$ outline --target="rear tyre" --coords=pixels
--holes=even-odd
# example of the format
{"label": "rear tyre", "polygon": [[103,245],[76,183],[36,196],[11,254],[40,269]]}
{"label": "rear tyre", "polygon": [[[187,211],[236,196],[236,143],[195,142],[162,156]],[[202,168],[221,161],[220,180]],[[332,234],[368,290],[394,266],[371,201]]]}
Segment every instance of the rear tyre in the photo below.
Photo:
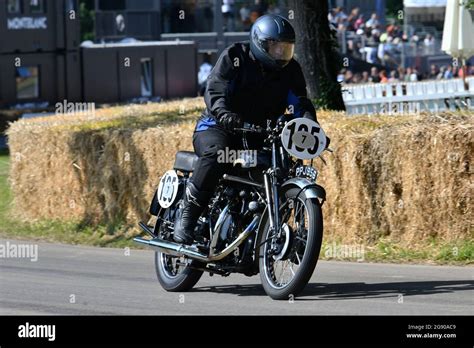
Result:
{"label": "rear tyre", "polygon": [[[155,269],[159,283],[166,291],[173,292],[185,292],[190,290],[194,287],[201,277],[204,272],[194,268],[204,268],[206,265],[200,262],[183,257],[179,257],[167,255],[160,252],[155,252]],[[163,213],[163,219],[173,223],[175,221],[178,204],[174,204]],[[158,234],[161,238],[173,242],[173,234],[166,230],[168,229],[161,224]]]}
{"label": "rear tyre", "polygon": [[200,279],[203,273],[204,272],[191,268],[194,267],[205,267],[198,262],[184,258],[180,258],[167,255],[160,252],[155,252],[155,266],[157,277],[163,289],[169,292],[186,292],[192,289]]}

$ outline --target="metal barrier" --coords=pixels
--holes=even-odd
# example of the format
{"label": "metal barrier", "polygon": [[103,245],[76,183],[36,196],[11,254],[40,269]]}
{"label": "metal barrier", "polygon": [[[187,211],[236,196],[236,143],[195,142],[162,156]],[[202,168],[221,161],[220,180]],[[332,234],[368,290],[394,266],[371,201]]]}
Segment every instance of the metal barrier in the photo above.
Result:
{"label": "metal barrier", "polygon": [[361,114],[378,114],[380,113],[392,115],[404,113],[414,113],[422,111],[426,111],[435,112],[448,110],[467,109],[474,109],[474,77],[470,77],[466,79],[468,86],[467,90],[462,79],[439,80],[434,80],[419,82],[406,82],[369,84],[347,85],[343,86],[343,97],[348,115]]}

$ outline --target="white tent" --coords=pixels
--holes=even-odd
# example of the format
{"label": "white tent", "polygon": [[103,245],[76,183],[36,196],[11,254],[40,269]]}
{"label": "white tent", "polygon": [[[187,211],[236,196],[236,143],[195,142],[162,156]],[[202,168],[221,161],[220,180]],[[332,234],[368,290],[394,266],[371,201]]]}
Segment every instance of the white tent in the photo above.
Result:
{"label": "white tent", "polygon": [[443,35],[442,50],[454,57],[467,59],[474,55],[474,27],[473,20],[469,11],[464,5],[465,1],[463,0],[448,0],[447,3],[446,12]]}
{"label": "white tent", "polygon": [[474,26],[472,17],[468,9],[466,8],[464,0],[447,0],[446,14],[445,19],[443,34],[442,50],[449,54],[454,58],[460,59],[463,65],[463,77],[465,80],[466,74],[466,70],[465,61],[474,55]]}

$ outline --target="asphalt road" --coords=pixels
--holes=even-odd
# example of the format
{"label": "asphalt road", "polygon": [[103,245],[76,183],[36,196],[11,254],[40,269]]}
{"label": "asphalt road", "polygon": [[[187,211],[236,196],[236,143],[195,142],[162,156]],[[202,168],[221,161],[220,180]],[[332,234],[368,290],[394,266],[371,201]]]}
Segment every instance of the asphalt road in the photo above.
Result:
{"label": "asphalt road", "polygon": [[[225,278],[205,274],[192,292],[182,294],[165,292],[160,287],[154,271],[153,252],[147,251],[131,250],[128,257],[122,249],[109,249],[47,244],[40,243],[38,247],[38,262],[17,258],[0,258],[0,315],[111,315],[115,314],[148,315],[299,315],[474,315],[474,267],[460,267],[332,262],[320,262],[305,292],[293,302],[272,300],[266,296],[260,284],[259,276],[248,278],[242,275],[235,275]],[[6,240],[0,240],[0,244],[6,244]],[[28,242],[9,242],[24,244]]]}

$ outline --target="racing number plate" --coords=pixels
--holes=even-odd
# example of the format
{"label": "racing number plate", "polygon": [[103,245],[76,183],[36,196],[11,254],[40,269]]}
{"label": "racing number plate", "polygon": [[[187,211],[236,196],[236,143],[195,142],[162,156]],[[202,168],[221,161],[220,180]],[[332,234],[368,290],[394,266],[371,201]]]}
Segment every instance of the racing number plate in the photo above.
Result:
{"label": "racing number plate", "polygon": [[300,166],[296,168],[296,173],[295,173],[297,177],[305,177],[312,180],[312,181],[316,181],[318,174],[317,170],[314,168],[310,166]]}
{"label": "racing number plate", "polygon": [[299,159],[307,160],[315,158],[321,155],[326,148],[327,138],[324,131],[317,122],[308,119],[298,118],[287,123],[281,134],[282,144],[285,149],[290,155]]}
{"label": "racing number plate", "polygon": [[178,192],[179,184],[179,178],[174,170],[170,170],[164,174],[160,181],[157,195],[160,206],[164,208],[169,208],[173,204]]}

